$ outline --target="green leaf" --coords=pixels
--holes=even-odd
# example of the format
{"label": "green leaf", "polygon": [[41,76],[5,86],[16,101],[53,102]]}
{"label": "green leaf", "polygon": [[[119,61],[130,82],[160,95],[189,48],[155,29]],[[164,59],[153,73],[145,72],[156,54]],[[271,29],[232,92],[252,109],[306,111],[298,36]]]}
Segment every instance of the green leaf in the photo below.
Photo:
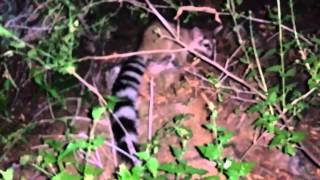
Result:
{"label": "green leaf", "polygon": [[192,137],[192,132],[191,130],[184,127],[175,127],[175,131],[178,136],[184,138],[188,139]]}
{"label": "green leaf", "polygon": [[218,137],[218,141],[219,140],[221,144],[227,144],[233,136],[233,133],[231,132],[224,132],[224,134],[223,135],[219,135]]}
{"label": "green leaf", "polygon": [[206,170],[192,167],[192,166],[185,165],[184,172],[190,174],[195,174],[204,175],[208,172]]}
{"label": "green leaf", "polygon": [[148,151],[145,151],[141,152],[137,152],[137,156],[138,158],[143,160],[146,161],[151,157],[150,154],[150,152]]}
{"label": "green leaf", "polygon": [[151,157],[146,163],[147,168],[151,173],[153,177],[156,177],[158,172],[159,164],[157,159],[153,157]]}
{"label": "green leaf", "polygon": [[294,90],[294,89],[297,85],[298,84],[294,82],[294,83],[287,84],[286,87],[286,93],[290,92],[290,91]]}
{"label": "green leaf", "polygon": [[250,113],[263,111],[267,106],[267,104],[266,103],[262,101],[263,102],[261,102],[250,107],[250,108],[246,111]]}
{"label": "green leaf", "polygon": [[71,63],[68,63],[64,64],[64,66],[63,67],[59,69],[59,72],[63,74],[75,74],[76,70],[76,68],[74,64],[70,62],[72,61],[70,60],[68,61]]}
{"label": "green leaf", "polygon": [[276,103],[277,101],[277,93],[275,92],[270,92],[267,98],[267,101],[269,105],[272,105]]}
{"label": "green leaf", "polygon": [[7,38],[10,38],[15,36],[15,35],[0,24],[0,36]]}
{"label": "green leaf", "polygon": [[289,155],[292,156],[294,156],[296,153],[296,149],[294,145],[292,144],[286,144],[284,147],[284,152]]}
{"label": "green leaf", "polygon": [[80,180],[82,179],[81,176],[75,175],[71,175],[67,173],[69,172],[63,171],[59,173],[53,177],[52,178],[51,180]]}
{"label": "green leaf", "polygon": [[267,72],[276,72],[280,73],[281,71],[281,65],[276,65],[272,66],[266,69]]}
{"label": "green leaf", "polygon": [[30,49],[27,54],[27,57],[31,59],[33,59],[37,58],[37,54],[38,56],[37,51],[34,47],[33,49]]}
{"label": "green leaf", "polygon": [[293,132],[291,135],[290,140],[291,142],[298,143],[302,141],[303,139],[304,141],[305,135],[303,132]]}
{"label": "green leaf", "polygon": [[212,75],[211,75],[207,77],[207,79],[210,83],[214,85],[214,86],[219,83],[219,79],[216,77]]}
{"label": "green leaf", "polygon": [[132,169],[132,173],[134,177],[139,177],[139,179],[143,176],[144,172],[144,170],[145,170],[143,166],[139,165],[135,165]]}
{"label": "green leaf", "polygon": [[210,123],[206,123],[205,125],[204,123],[204,128],[208,130],[212,131],[216,129],[216,126],[214,124]]}
{"label": "green leaf", "polygon": [[220,179],[219,176],[207,176],[209,177],[204,177],[203,180],[219,180]]}
{"label": "green leaf", "polygon": [[35,81],[35,83],[41,86],[44,86],[44,78],[45,80],[44,74],[43,74],[41,69],[39,68],[32,68],[31,71],[32,76],[34,81]]}
{"label": "green leaf", "polygon": [[22,41],[12,41],[10,42],[10,46],[11,46],[17,49],[25,48],[26,46],[26,44]]}
{"label": "green leaf", "polygon": [[51,97],[54,97],[56,99],[60,99],[60,96],[58,90],[52,87],[48,87],[47,90]]}
{"label": "green leaf", "polygon": [[94,121],[96,121],[100,120],[102,116],[106,111],[105,107],[99,106],[98,107],[94,107],[91,114],[93,118]]}
{"label": "green leaf", "polygon": [[124,164],[120,164],[119,169],[119,173],[118,171],[119,177],[119,179],[122,180],[135,180],[135,179],[132,175],[128,169]]}
{"label": "green leaf", "polygon": [[277,49],[276,48],[272,48],[268,50],[264,55],[264,57],[270,57],[276,53],[277,51]]}
{"label": "green leaf", "polygon": [[172,163],[166,163],[161,165],[160,165],[159,169],[166,172],[173,174],[179,174],[183,173],[188,174],[196,174],[203,175],[207,173],[207,171],[202,169],[195,168],[191,166],[189,166],[183,163],[182,164]]}
{"label": "green leaf", "polygon": [[99,135],[95,136],[95,137],[92,141],[92,148],[94,148],[94,149],[104,144],[105,140],[105,139],[102,135]]}
{"label": "green leaf", "polygon": [[60,152],[60,151],[64,145],[63,144],[62,142],[55,140],[47,139],[49,140],[45,140],[45,144],[49,145],[49,147],[53,148],[55,151]]}
{"label": "green leaf", "polygon": [[285,74],[286,79],[288,77],[293,77],[296,73],[296,72],[295,68],[291,68],[293,69],[289,69]]}
{"label": "green leaf", "polygon": [[183,172],[183,168],[181,166],[174,162],[169,163],[161,164],[159,167],[160,170],[173,174],[175,174]]}
{"label": "green leaf", "polygon": [[227,158],[224,163],[225,174],[226,173],[228,177],[228,179],[233,179],[237,180],[239,177],[244,176],[245,176],[250,173],[255,165],[255,163],[247,162],[237,162],[231,159]]}
{"label": "green leaf", "polygon": [[210,120],[216,120],[218,116],[218,112],[216,108],[213,104],[214,103],[210,103],[209,106],[210,112],[211,110],[210,115]]}
{"label": "green leaf", "polygon": [[173,121],[176,123],[182,122],[181,121],[186,119],[187,115],[188,114],[177,114],[179,115],[175,115],[173,118]]}
{"label": "green leaf", "polygon": [[25,155],[21,156],[19,161],[20,165],[25,165],[30,162],[33,158],[31,155]]}
{"label": "green leaf", "polygon": [[277,134],[272,140],[270,144],[270,147],[273,147],[277,146],[282,145],[286,142],[287,136],[285,134],[281,133],[279,134]]}
{"label": "green leaf", "polygon": [[83,149],[87,147],[88,146],[87,142],[83,139],[80,139],[74,142],[69,143],[66,148],[63,152],[59,154],[58,159],[58,161],[61,161],[66,157],[72,154],[73,153],[77,150],[81,148]]}
{"label": "green leaf", "polygon": [[182,149],[175,147],[170,145],[170,149],[172,150],[174,157],[177,157],[175,158],[180,159],[182,157],[183,153]]}
{"label": "green leaf", "polygon": [[43,157],[45,165],[47,165],[55,163],[57,160],[54,154],[49,152],[42,152],[41,155]]}
{"label": "green leaf", "polygon": [[308,81],[309,90],[310,89],[317,88],[318,84],[313,78],[310,78]]}
{"label": "green leaf", "polygon": [[0,170],[0,173],[3,179],[4,180],[13,180],[14,171],[13,168],[8,168],[6,171]]}
{"label": "green leaf", "polygon": [[95,177],[101,175],[103,173],[104,169],[102,169],[87,163],[86,165],[84,174],[88,177],[88,176],[91,177],[89,176],[93,177],[91,176]]}
{"label": "green leaf", "polygon": [[253,162],[238,162],[241,163],[241,169],[240,174],[243,176],[245,176],[250,173],[255,166],[256,164]]}
{"label": "green leaf", "polygon": [[202,146],[197,146],[197,147],[201,153],[204,157],[209,159],[210,160],[215,160],[222,156],[223,151],[222,148],[217,145],[210,143],[210,144]]}
{"label": "green leaf", "polygon": [[114,96],[107,96],[106,99],[108,100],[107,107],[109,109],[113,111],[116,104],[116,103],[120,101],[120,100],[118,97]]}
{"label": "green leaf", "polygon": [[239,5],[241,5],[243,1],[244,0],[236,0],[236,4]]}

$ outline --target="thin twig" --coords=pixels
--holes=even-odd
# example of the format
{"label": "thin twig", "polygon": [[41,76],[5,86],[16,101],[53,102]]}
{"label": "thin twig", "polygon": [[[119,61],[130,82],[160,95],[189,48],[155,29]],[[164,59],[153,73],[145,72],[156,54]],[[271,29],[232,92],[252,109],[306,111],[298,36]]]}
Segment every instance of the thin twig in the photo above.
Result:
{"label": "thin twig", "polygon": [[263,89],[264,93],[267,93],[268,89],[267,85],[262,69],[260,62],[260,60],[258,56],[257,49],[255,44],[255,40],[253,34],[252,22],[251,17],[252,17],[252,13],[250,10],[249,14],[250,30],[250,34],[251,42],[254,54],[254,56],[258,70],[262,84]]}
{"label": "thin twig", "polygon": [[199,12],[211,14],[214,14],[214,17],[215,21],[221,24],[221,20],[219,16],[219,12],[214,8],[210,7],[203,7],[187,6],[180,6],[178,10],[175,17],[174,18],[176,21],[179,18],[184,11],[193,12]]}
{"label": "thin twig", "polygon": [[152,11],[153,12],[168,31],[171,36],[175,38],[176,38],[176,33],[173,28],[172,28],[168,22],[156,9],[153,4],[151,4],[149,0],[145,0],[147,4]]}
{"label": "thin twig", "polygon": [[148,121],[148,140],[151,141],[152,137],[152,132],[153,120],[153,116],[154,100],[154,79],[152,76],[150,79],[150,97],[149,104]]}
{"label": "thin twig", "polygon": [[78,59],[79,62],[87,60],[104,60],[106,61],[111,59],[122,58],[126,58],[131,56],[140,55],[150,54],[165,53],[174,53],[183,52],[187,50],[184,48],[180,48],[178,49],[162,49],[152,50],[138,51],[126,53],[122,53],[118,54],[119,53],[114,53],[110,55],[104,56],[88,56]]}

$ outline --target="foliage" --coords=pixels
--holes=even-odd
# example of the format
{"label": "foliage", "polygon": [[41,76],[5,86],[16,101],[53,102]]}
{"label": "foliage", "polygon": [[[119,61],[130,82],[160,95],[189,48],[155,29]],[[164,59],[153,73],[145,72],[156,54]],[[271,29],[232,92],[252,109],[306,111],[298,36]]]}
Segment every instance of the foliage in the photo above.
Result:
{"label": "foliage", "polygon": [[9,168],[6,170],[5,171],[0,169],[0,175],[3,177],[0,179],[7,180],[13,180],[13,177],[14,173],[13,168]]}
{"label": "foliage", "polygon": [[224,157],[223,152],[224,148],[230,141],[234,133],[228,131],[224,128],[221,128],[216,125],[217,111],[215,107],[212,103],[209,103],[210,117],[210,123],[204,125],[209,131],[213,132],[216,137],[215,142],[200,146],[198,146],[199,151],[203,157],[207,159],[216,163],[217,167],[220,171],[222,173],[227,176],[229,180],[239,179],[240,177],[248,175],[251,171],[255,164],[251,162],[238,162],[229,157]]}
{"label": "foliage", "polygon": [[[13,94],[24,93],[25,84],[32,82],[44,95],[49,105],[52,121],[66,119],[62,117],[55,117],[55,105],[66,110],[67,96],[77,96],[93,107],[88,115],[91,119],[87,139],[74,138],[70,120],[62,120],[66,128],[63,140],[45,139],[43,144],[46,148],[42,149],[36,154],[25,155],[20,157],[20,166],[32,166],[35,170],[52,179],[93,179],[102,174],[103,169],[92,162],[90,158],[105,142],[105,137],[95,134],[95,128],[108,111],[112,111],[118,99],[110,96],[99,98],[100,104],[88,101],[87,92],[92,92],[96,95],[91,86],[84,83],[86,78],[81,79],[83,69],[87,64],[78,60],[78,53],[82,50],[80,39],[84,37],[104,42],[106,37],[110,36],[112,32],[117,30],[117,25],[112,23],[112,18],[118,15],[120,7],[113,12],[106,12],[100,13],[106,2],[100,1],[86,1],[56,0],[46,2],[42,8],[44,1],[34,1],[39,7],[39,12],[35,11],[36,20],[38,17],[48,30],[42,31],[42,36],[35,41],[26,41],[21,35],[26,34],[22,30],[9,27],[3,22],[7,17],[18,16],[14,13],[0,16],[0,69],[2,79],[0,79],[0,106],[1,130],[7,127],[15,127],[0,134],[1,160],[6,159],[6,154],[12,150],[17,143],[29,143],[26,136],[39,125],[32,119],[23,119],[17,127],[12,117],[10,106],[15,100]],[[301,112],[309,106],[308,98],[316,95],[320,88],[320,65],[318,48],[320,44],[320,38],[314,36],[311,41],[315,48],[311,47],[310,43],[301,41],[300,34],[295,27],[295,20],[292,0],[288,1],[291,13],[282,14],[280,4],[275,7],[268,7],[269,23],[273,28],[277,27],[278,41],[279,47],[267,49],[255,46],[256,33],[251,12],[238,12],[238,7],[244,4],[244,0],[227,0],[224,11],[232,18],[234,31],[243,54],[238,60],[248,69],[243,76],[247,82],[254,83],[260,88],[256,94],[257,103],[253,103],[247,112],[260,114],[255,122],[254,127],[273,136],[269,148],[277,148],[289,155],[295,155],[297,146],[305,137],[304,133],[293,131],[292,127],[296,120],[301,116]],[[189,115],[179,114],[157,131],[153,138],[137,156],[141,161],[140,165],[129,168],[122,163],[115,175],[120,179],[165,179],[169,176],[173,176],[177,179],[190,179],[196,175],[204,179],[220,179],[216,176],[206,177],[207,171],[191,166],[183,157],[189,149],[189,140],[193,135],[192,128],[183,126],[183,122],[188,119]],[[216,120],[218,113],[214,105],[209,102],[210,122],[203,126],[212,133],[213,142],[196,147],[199,153],[204,158],[210,161],[216,166],[220,173],[233,180],[248,175],[252,170],[254,163],[237,161],[230,157],[225,157],[223,153],[233,137],[233,133],[217,125]],[[156,157],[162,139],[174,135],[179,141],[178,145],[169,145],[174,161],[161,164]],[[224,101],[229,94],[231,90],[226,88],[222,78],[210,73],[206,80],[216,89],[218,103]],[[128,4],[124,7],[130,12],[131,18],[137,20],[143,24],[147,24],[151,18],[146,6]],[[178,11],[183,2],[172,0],[165,0],[162,6],[166,6],[163,11]],[[306,91],[299,90],[298,85],[295,79],[299,74],[299,70],[307,73]],[[22,64],[25,79],[21,83],[14,77],[15,65],[17,61]],[[197,12],[186,12],[181,18],[183,24],[192,22],[201,14]],[[239,28],[243,19],[249,21],[250,34],[248,38],[241,35]],[[5,180],[13,179],[13,167],[0,171],[1,178]],[[260,62],[263,57],[279,60],[270,66],[265,66]],[[294,28],[289,35],[283,33],[284,27],[288,24]],[[295,61],[290,61],[288,55],[293,52],[297,53]],[[270,76],[277,77],[277,83],[267,80]],[[75,158],[77,154],[82,154],[80,161]],[[196,5],[196,1],[189,1],[190,5]],[[39,92],[30,92],[34,95]],[[9,10],[14,8],[10,6]]]}

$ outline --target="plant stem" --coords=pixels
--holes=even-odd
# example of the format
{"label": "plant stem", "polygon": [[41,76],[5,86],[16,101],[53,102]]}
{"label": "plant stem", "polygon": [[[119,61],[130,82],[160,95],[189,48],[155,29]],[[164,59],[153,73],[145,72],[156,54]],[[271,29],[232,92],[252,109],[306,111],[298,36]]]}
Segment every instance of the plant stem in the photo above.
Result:
{"label": "plant stem", "polygon": [[281,14],[281,5],[280,0],[277,0],[277,4],[278,18],[279,38],[280,52],[281,72],[280,77],[281,75],[282,91],[282,108],[285,108],[286,104],[286,98],[285,85],[286,87],[285,78],[285,69],[284,58],[283,41],[282,23]]}

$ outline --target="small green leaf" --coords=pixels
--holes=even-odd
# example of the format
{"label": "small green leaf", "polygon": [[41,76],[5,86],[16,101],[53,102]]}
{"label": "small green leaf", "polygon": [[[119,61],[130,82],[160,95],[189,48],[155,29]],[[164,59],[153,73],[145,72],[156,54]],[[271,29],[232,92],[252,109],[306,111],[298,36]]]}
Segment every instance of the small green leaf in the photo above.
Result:
{"label": "small green leaf", "polygon": [[76,70],[76,68],[74,64],[72,63],[69,63],[65,64],[60,70],[59,68],[59,72],[61,72],[63,74],[75,74]]}
{"label": "small green leaf", "polygon": [[107,96],[106,99],[108,100],[107,107],[109,109],[113,111],[116,104],[116,103],[121,101],[118,97],[114,96]]}
{"label": "small green leaf", "polygon": [[188,139],[192,137],[192,131],[189,129],[182,127],[175,127],[175,131],[178,136],[184,138]]}
{"label": "small green leaf", "polygon": [[51,97],[53,97],[57,99],[61,99],[60,98],[58,90],[52,87],[48,87],[47,90]]}
{"label": "small green leaf", "polygon": [[76,151],[77,150],[81,148],[82,149],[86,148],[88,145],[86,141],[87,140],[81,139],[78,140],[74,142],[69,143],[64,151],[60,153],[58,157],[58,161],[61,161],[66,157],[70,155]]}
{"label": "small green leaf", "polygon": [[37,68],[32,68],[31,71],[32,76],[34,81],[35,81],[35,83],[41,86],[44,86],[44,78],[45,80],[44,74],[43,74],[41,69]]}
{"label": "small green leaf", "polygon": [[224,134],[223,135],[219,135],[218,137],[218,141],[219,140],[221,144],[227,144],[233,136],[233,133],[231,132],[224,132]]}
{"label": "small green leaf", "polygon": [[208,177],[204,177],[203,180],[219,180],[220,179],[219,176],[206,176]]}
{"label": "small green leaf", "polygon": [[14,34],[8,30],[0,24],[0,36],[7,38],[15,37],[14,36]]}
{"label": "small green leaf", "polygon": [[147,168],[151,173],[153,177],[156,177],[158,172],[159,164],[157,159],[153,157],[151,157],[146,163]]}
{"label": "small green leaf", "polygon": [[270,147],[274,147],[276,146],[283,145],[286,141],[286,136],[287,135],[283,134],[279,133],[281,134],[277,134],[272,140],[270,144]]}
{"label": "small green leaf", "polygon": [[49,152],[45,152],[41,153],[41,154],[44,160],[44,163],[47,165],[55,163],[57,160],[54,154]]}
{"label": "small green leaf", "polygon": [[294,156],[296,153],[296,149],[294,145],[292,144],[286,144],[284,147],[284,152],[289,155],[292,156]]}
{"label": "small green leaf", "polygon": [[290,69],[286,72],[285,77],[293,77],[296,73],[296,72],[295,68],[291,68],[293,69]]}
{"label": "small green leaf", "polygon": [[19,162],[21,165],[25,165],[33,159],[34,158],[30,155],[23,155],[22,157],[21,155]]}
{"label": "small green leaf", "polygon": [[175,115],[173,118],[173,121],[176,123],[178,123],[186,119],[187,118],[187,114],[177,114],[179,115]]}
{"label": "small green leaf", "polygon": [[173,153],[174,157],[177,157],[175,158],[180,159],[182,156],[183,155],[183,151],[179,148],[173,147],[175,146],[170,146],[171,149]]}
{"label": "small green leaf", "polygon": [[209,159],[210,160],[215,160],[222,156],[223,151],[222,148],[217,145],[215,145],[211,143],[210,144],[202,146],[199,146],[197,147],[201,153],[204,157]]}
{"label": "small green leaf", "polygon": [[298,143],[302,141],[303,139],[304,141],[305,135],[303,132],[293,132],[291,135],[290,140],[291,142]]}
{"label": "small green leaf", "polygon": [[270,57],[276,53],[277,51],[277,49],[273,48],[269,49],[264,55],[266,57]]}
{"label": "small green leaf", "polygon": [[27,54],[27,57],[31,59],[33,59],[37,58],[38,54],[37,55],[37,51],[34,47],[33,49],[30,49]]}
{"label": "small green leaf", "polygon": [[149,152],[148,151],[144,151],[142,152],[137,152],[137,156],[138,158],[143,160],[146,161],[151,157]]}
{"label": "small green leaf", "polygon": [[185,169],[184,172],[190,174],[195,174],[204,175],[208,172],[206,170],[192,167],[192,166],[185,165]]}
{"label": "small green leaf", "polygon": [[275,104],[277,101],[277,96],[276,92],[272,92],[268,95],[267,100],[268,104],[271,105]]}
{"label": "small green leaf", "polygon": [[92,148],[94,148],[94,149],[104,144],[105,140],[105,139],[102,135],[99,135],[95,136],[95,137],[92,141]]}
{"label": "small green leaf", "polygon": [[119,173],[118,171],[119,177],[119,179],[122,180],[134,180],[133,176],[132,175],[128,169],[127,166],[123,165],[125,164],[120,164],[119,169]]}
{"label": "small green leaf", "polygon": [[250,162],[237,162],[231,159],[227,158],[224,163],[224,166],[225,172],[228,177],[228,179],[232,179],[236,180],[240,178],[238,177],[245,176],[251,172],[253,167],[255,166],[255,164]]}
{"label": "small green leaf", "polygon": [[250,113],[263,111],[267,106],[267,104],[266,103],[262,101],[262,102],[256,104],[250,107],[250,108],[246,111]]}
{"label": "small green leaf", "polygon": [[250,173],[255,166],[256,164],[253,162],[238,162],[241,163],[241,170],[240,174],[243,176],[245,176]]}
{"label": "small green leaf", "polygon": [[94,107],[91,114],[93,118],[94,121],[98,121],[98,120],[102,119],[102,116],[106,111],[105,107],[99,106],[98,107]]}
{"label": "small green leaf", "polygon": [[176,163],[173,162],[169,163],[161,164],[159,167],[160,170],[173,174],[179,173],[183,172],[183,168],[179,165]]}
{"label": "small green leaf", "polygon": [[214,124],[210,123],[206,123],[205,125],[204,123],[204,128],[208,130],[212,131],[217,128],[216,127]]}
{"label": "small green leaf", "polygon": [[236,4],[239,5],[241,5],[243,1],[244,0],[236,0]]}
{"label": "small green leaf", "polygon": [[53,180],[80,180],[82,179],[81,176],[75,175],[71,175],[67,172],[65,171],[66,170],[62,171],[50,179]]}
{"label": "small green leaf", "polygon": [[26,46],[26,44],[22,41],[12,41],[10,42],[10,46],[11,46],[17,49],[25,48]]}
{"label": "small green leaf", "polygon": [[48,139],[49,140],[45,140],[45,144],[49,145],[49,147],[53,148],[55,151],[60,152],[60,151],[64,145],[61,141],[54,140]]}
{"label": "small green leaf", "polygon": [[143,176],[144,172],[144,170],[145,170],[143,166],[139,165],[135,165],[132,169],[132,173],[134,177],[139,177],[139,179]]}
{"label": "small green leaf", "polygon": [[212,75],[208,76],[207,80],[212,84],[215,86],[215,85],[219,83],[219,79],[216,77]]}
{"label": "small green leaf", "polygon": [[266,69],[267,72],[276,72],[280,73],[281,71],[281,65],[276,65],[272,66]]}
{"label": "small green leaf", "polygon": [[6,171],[0,170],[0,173],[3,179],[4,180],[13,180],[14,171],[13,168],[8,168]]}
{"label": "small green leaf", "polygon": [[85,170],[84,174],[88,177],[96,177],[102,174],[104,170],[95,166],[88,164],[86,164]]}

